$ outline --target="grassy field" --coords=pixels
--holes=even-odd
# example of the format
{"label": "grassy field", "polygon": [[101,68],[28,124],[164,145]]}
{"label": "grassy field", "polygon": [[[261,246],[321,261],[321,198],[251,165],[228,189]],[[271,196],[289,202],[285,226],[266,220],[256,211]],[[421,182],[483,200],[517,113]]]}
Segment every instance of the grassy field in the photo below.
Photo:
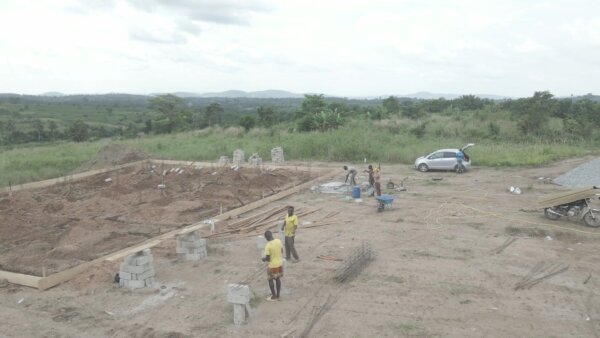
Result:
{"label": "grassy field", "polygon": [[[275,130],[253,129],[246,133],[240,128],[212,128],[198,131],[167,135],[152,136],[124,141],[112,141],[141,149],[153,157],[184,160],[216,161],[222,155],[231,156],[234,149],[243,149],[247,157],[256,152],[266,161],[270,161],[270,150],[277,146],[283,146],[286,160],[334,161],[348,163],[362,163],[364,159],[372,163],[399,163],[412,164],[417,157],[438,149],[459,147],[471,141],[477,145],[468,151],[474,166],[536,166],[559,159],[599,153],[598,142],[580,141],[566,141],[558,138],[554,141],[544,141],[533,138],[524,141],[508,123],[500,124],[500,132],[490,135],[482,121],[479,126],[475,120],[448,116],[444,117],[436,116],[427,122],[424,134],[417,136],[414,131],[424,121],[401,120],[377,122],[358,120],[352,121],[340,129],[324,133],[315,132],[309,133],[290,132],[291,125],[280,125]],[[40,180],[64,175],[74,170],[93,157],[99,149],[111,141],[102,140],[88,143],[58,143],[41,146],[22,146],[18,148],[0,150],[0,186]]]}

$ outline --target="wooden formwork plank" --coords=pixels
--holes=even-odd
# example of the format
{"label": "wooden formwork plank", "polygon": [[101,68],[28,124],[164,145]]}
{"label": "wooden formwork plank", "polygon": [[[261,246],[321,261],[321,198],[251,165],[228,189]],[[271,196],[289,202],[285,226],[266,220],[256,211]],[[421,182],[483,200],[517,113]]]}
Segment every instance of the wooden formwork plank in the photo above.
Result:
{"label": "wooden formwork plank", "polygon": [[591,187],[589,188],[585,188],[567,191],[560,193],[558,193],[543,197],[538,200],[538,204],[542,207],[550,207],[568,203],[583,199],[594,196],[595,194],[600,193],[600,190]]}
{"label": "wooden formwork plank", "polygon": [[6,271],[0,271],[0,279],[5,279],[9,282],[15,284],[22,285],[35,288],[38,288],[41,277],[23,274]]}
{"label": "wooden formwork plank", "polygon": [[[162,241],[200,229],[207,226],[205,223],[199,222],[180,229],[177,229],[155,237],[137,245],[123,249],[77,266],[46,277],[40,278],[37,286],[41,291],[50,288],[73,278],[78,274],[103,261],[115,261],[126,256],[145,249],[150,248],[161,243]],[[292,188],[232,210],[224,213],[213,218],[213,221],[218,222],[231,218],[263,206],[267,204],[291,195],[304,189],[308,188],[322,180],[330,178],[339,173],[339,171],[335,170]]]}

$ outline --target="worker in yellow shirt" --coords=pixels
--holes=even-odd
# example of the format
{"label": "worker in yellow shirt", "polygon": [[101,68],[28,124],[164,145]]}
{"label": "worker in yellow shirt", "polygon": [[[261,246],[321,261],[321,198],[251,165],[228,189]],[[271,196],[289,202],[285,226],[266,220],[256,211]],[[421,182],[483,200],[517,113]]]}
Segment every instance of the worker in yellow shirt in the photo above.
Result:
{"label": "worker in yellow shirt", "polygon": [[300,260],[294,245],[295,237],[295,233],[298,226],[298,217],[294,213],[294,207],[290,206],[288,208],[288,212],[285,218],[284,231],[285,238],[285,242],[286,260],[290,260],[291,256],[295,259],[291,262],[297,262]]}
{"label": "worker in yellow shirt", "polygon": [[274,239],[272,234],[269,230],[264,233],[264,238],[268,241],[265,247],[263,262],[268,262],[267,274],[269,286],[272,294],[266,299],[269,301],[278,301],[280,296],[281,282],[280,278],[283,277],[283,247],[281,241],[278,239]]}

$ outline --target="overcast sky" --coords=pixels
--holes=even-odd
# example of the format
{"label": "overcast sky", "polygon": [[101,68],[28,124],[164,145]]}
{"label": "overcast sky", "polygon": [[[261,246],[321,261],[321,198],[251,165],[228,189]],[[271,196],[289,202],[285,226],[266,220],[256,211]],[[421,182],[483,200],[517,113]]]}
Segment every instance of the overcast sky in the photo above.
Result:
{"label": "overcast sky", "polygon": [[60,0],[36,1],[0,0],[0,92],[36,94],[51,91],[67,93],[105,93],[109,92],[144,93],[185,91],[192,92],[210,92],[236,89],[248,91],[278,89],[301,93],[309,92],[343,96],[359,96],[405,94],[421,91],[463,94],[494,94],[519,97],[531,96],[535,90],[548,90],[559,97],[590,93],[600,94],[600,0],[540,0],[456,1],[444,0],[366,1],[174,0],[84,0],[80,1]]}

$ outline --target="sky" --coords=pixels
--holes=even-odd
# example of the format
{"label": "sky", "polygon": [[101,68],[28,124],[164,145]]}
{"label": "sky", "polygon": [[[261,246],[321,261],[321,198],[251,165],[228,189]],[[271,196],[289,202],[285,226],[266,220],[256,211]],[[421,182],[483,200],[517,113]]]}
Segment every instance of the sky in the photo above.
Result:
{"label": "sky", "polygon": [[359,1],[345,0],[297,1],[275,0],[40,0],[34,1],[0,0],[0,93],[38,94],[53,91],[69,94],[84,93],[104,93],[215,92],[233,89],[248,91],[277,89],[300,93],[317,93],[351,97],[401,95],[422,91],[458,94],[492,94],[516,97],[530,97],[536,91],[547,90],[557,96],[600,94],[600,0],[505,0],[497,1],[437,0]]}

